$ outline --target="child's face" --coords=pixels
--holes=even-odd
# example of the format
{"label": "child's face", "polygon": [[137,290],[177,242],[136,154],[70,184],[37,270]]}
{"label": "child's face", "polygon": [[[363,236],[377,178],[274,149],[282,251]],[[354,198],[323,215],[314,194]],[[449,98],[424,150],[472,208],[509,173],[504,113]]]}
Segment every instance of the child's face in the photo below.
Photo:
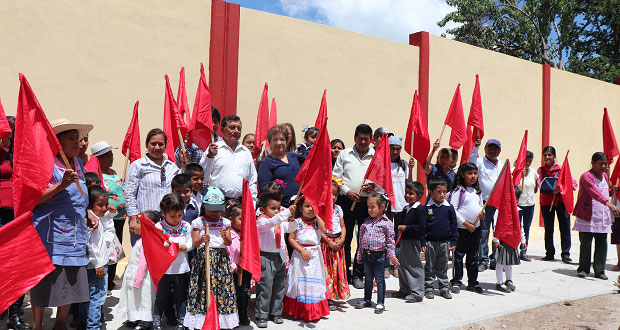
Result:
{"label": "child's face", "polygon": [[274,216],[278,213],[280,212],[280,210],[281,202],[276,200],[269,200],[265,206],[260,208],[260,211],[268,217],[270,218]]}
{"label": "child's face", "polygon": [[470,187],[474,185],[478,180],[478,170],[476,169],[470,169],[472,170],[468,170],[461,174],[461,178],[462,178],[466,187]]}
{"label": "child's face", "polygon": [[304,199],[304,202],[301,209],[302,218],[307,219],[314,219],[316,215],[315,216],[315,212],[309,201]]}
{"label": "child's face", "polygon": [[447,192],[447,186],[443,185],[440,185],[430,192],[431,197],[436,204],[442,204],[445,199]]}
{"label": "child's face", "polygon": [[182,221],[183,211],[184,210],[173,210],[166,212],[162,212],[163,215],[167,224],[171,226],[176,226]]}
{"label": "child's face", "polygon": [[450,153],[443,152],[439,154],[438,161],[439,165],[443,167],[447,167],[450,165],[451,161],[451,155]]}
{"label": "child's face", "polygon": [[98,196],[95,201],[91,207],[91,211],[97,216],[99,217],[103,217],[107,211],[108,203],[108,198],[105,196]]}
{"label": "child's face", "polygon": [[192,193],[192,189],[188,186],[177,186],[173,189],[173,193],[179,195],[183,200],[186,205],[189,201]]}
{"label": "child's face", "polygon": [[332,193],[333,203],[335,203],[337,201],[339,193],[339,191],[338,187],[332,185]]}
{"label": "child's face", "polygon": [[308,136],[305,140],[308,146],[313,145],[317,137],[318,133],[314,133],[309,135]]}
{"label": "child's face", "polygon": [[400,159],[400,155],[402,147],[398,145],[390,145],[390,157],[392,162],[394,162]]}
{"label": "child's face", "polygon": [[406,188],[404,197],[406,202],[411,205],[418,201],[421,197],[422,195],[417,194],[414,190],[415,189]]}
{"label": "child's face", "polygon": [[133,221],[130,221],[129,228],[130,232],[134,233],[136,235],[141,236],[141,224],[139,218],[137,218]]}
{"label": "child's face", "polygon": [[203,188],[204,182],[204,172],[199,172],[192,174],[191,179],[192,185],[192,189],[194,193],[198,192]]}
{"label": "child's face", "polygon": [[525,166],[526,168],[530,167],[533,161],[533,157],[528,157],[526,158],[526,162]]}
{"label": "child's face", "polygon": [[236,216],[228,220],[231,220],[231,227],[236,230],[234,231],[240,232],[241,230],[241,223],[242,219],[240,211]]}
{"label": "child's face", "polygon": [[385,209],[387,205],[383,204],[379,205],[377,198],[372,198],[372,197],[367,199],[367,202],[368,212],[371,217],[376,219],[377,218],[384,214]]}
{"label": "child's face", "polygon": [[210,211],[204,210],[205,218],[209,221],[215,221],[219,220],[220,216],[220,211]]}

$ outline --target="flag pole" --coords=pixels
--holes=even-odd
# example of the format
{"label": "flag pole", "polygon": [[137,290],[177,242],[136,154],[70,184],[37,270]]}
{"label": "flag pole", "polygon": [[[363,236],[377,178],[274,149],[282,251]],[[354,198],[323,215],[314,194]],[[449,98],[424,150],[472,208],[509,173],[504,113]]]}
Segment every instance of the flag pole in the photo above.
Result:
{"label": "flag pole", "polygon": [[[64,162],[67,169],[70,169],[71,167],[69,162],[63,150],[61,148],[59,152]],[[84,193],[84,192],[82,188],[78,182],[74,182],[81,194],[82,196]]]}
{"label": "flag pole", "polygon": [[297,203],[300,197],[300,194],[305,182],[303,181],[305,180],[302,180],[301,185],[300,185],[295,199],[294,204],[298,204]]}
{"label": "flag pole", "polygon": [[438,140],[441,141],[443,135],[446,127],[448,125],[444,123],[443,127],[442,129]]}
{"label": "flag pole", "polygon": [[127,153],[125,161],[123,176],[121,181],[125,181],[128,168],[130,151],[130,148],[128,148],[127,151]]}
{"label": "flag pole", "polygon": [[206,286],[206,292],[207,300],[206,309],[208,310],[209,307],[211,302],[211,288],[210,277],[210,263],[209,258],[210,250],[209,245],[207,242],[205,245],[205,258]]}
{"label": "flag pole", "polygon": [[[552,211],[552,209],[556,199],[556,193],[554,192],[552,201],[550,205],[549,211]],[[557,184],[556,185],[557,187]]]}
{"label": "flag pole", "polygon": [[[482,211],[484,211],[494,191],[495,190],[500,177],[502,176],[506,168],[507,162],[508,164],[508,159],[506,159],[502,168],[502,169],[499,174],[498,177],[495,182],[487,200],[484,204],[482,208]],[[478,218],[477,218],[474,224],[475,227],[478,223],[480,219]]]}
{"label": "flag pole", "polygon": [[183,138],[182,134],[180,130],[180,128],[177,128],[178,133],[180,140],[181,148],[184,153],[186,150],[185,144]]}
{"label": "flag pole", "polygon": [[[358,201],[354,201],[352,205],[350,210],[353,211],[355,209],[357,202]],[[363,180],[361,185],[363,186],[367,179],[366,174]],[[362,190],[361,186],[360,189],[358,191],[358,195],[361,194]],[[412,144],[413,146],[413,141]]]}

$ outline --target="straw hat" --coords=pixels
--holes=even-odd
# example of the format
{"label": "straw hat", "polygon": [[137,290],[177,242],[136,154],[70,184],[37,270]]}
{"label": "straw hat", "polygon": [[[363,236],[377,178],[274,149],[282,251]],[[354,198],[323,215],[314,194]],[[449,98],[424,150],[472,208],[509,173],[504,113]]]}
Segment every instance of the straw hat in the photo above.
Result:
{"label": "straw hat", "polygon": [[57,135],[62,132],[70,130],[78,130],[79,134],[79,139],[81,139],[87,135],[93,128],[94,126],[90,124],[76,124],[67,119],[61,118],[62,119],[57,119],[51,122],[50,124],[53,129],[54,133]]}
{"label": "straw hat", "polygon": [[94,156],[99,156],[104,154],[114,149],[118,149],[117,147],[113,147],[109,145],[106,141],[100,141],[102,142],[95,143],[91,148],[91,154]]}

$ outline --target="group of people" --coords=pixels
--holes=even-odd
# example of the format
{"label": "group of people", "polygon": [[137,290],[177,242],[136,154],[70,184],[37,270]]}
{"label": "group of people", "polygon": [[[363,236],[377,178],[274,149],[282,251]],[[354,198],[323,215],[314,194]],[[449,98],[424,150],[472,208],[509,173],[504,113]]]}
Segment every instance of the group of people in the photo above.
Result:
{"label": "group of people", "polygon": [[[113,169],[113,147],[104,141],[93,144],[88,156],[88,134],[94,127],[61,119],[51,123],[69,163],[57,157],[49,185],[33,212],[33,222],[56,269],[29,291],[35,329],[42,329],[45,307],[58,307],[54,329],[65,329],[68,315],[72,314],[72,326],[81,329],[101,329],[103,320],[102,311],[107,291],[115,289],[116,263],[121,259],[124,223],[128,220],[132,248],[122,280],[117,313],[136,329],[161,329],[162,318],[179,329],[200,329],[204,323],[211,288],[221,329],[251,324],[248,313],[250,295],[256,292],[255,323],[260,328],[283,323],[283,313],[305,321],[316,321],[338,309],[350,295],[350,284],[357,289],[364,289],[364,298],[354,308],[371,308],[373,288],[378,292],[374,312],[381,315],[385,310],[386,277],[399,277],[399,288],[391,296],[413,303],[439,295],[447,300],[460,292],[467,271],[467,290],[483,294],[477,275],[490,268],[496,271],[496,289],[505,294],[516,290],[511,267],[528,260],[527,246],[535,205],[535,193],[540,191],[540,206],[545,225],[545,261],[554,260],[553,224],[557,216],[561,235],[561,260],[570,264],[570,218],[556,184],[559,170],[554,147],[548,146],[543,151],[544,165],[537,170],[530,168],[534,155],[529,151],[521,185],[515,186],[522,232],[519,249],[495,238],[489,243],[496,211],[491,205],[483,209],[504,164],[498,157],[502,149],[499,139],[486,140],[483,156],[478,156],[481,139],[476,140],[468,162],[457,165],[458,151],[435,144],[423,165],[427,186],[413,180],[414,160],[401,159],[403,140],[382,127],[374,131],[366,123],[356,126],[352,147],[346,149],[343,140],[332,140],[332,193],[334,208],[330,227],[326,225],[303,195],[297,196],[300,186],[294,181],[320,132],[314,127],[304,129],[304,143],[297,144],[292,124],[279,124],[268,129],[268,147],[255,148],[253,133],[241,138],[242,122],[238,115],[221,118],[216,108],[212,109],[214,132],[220,132],[204,152],[197,145],[178,146],[173,161],[164,155],[168,139],[162,129],[151,129],[145,138],[146,155],[130,164],[123,180]],[[596,278],[606,279],[605,266],[608,233],[612,233],[612,244],[620,244],[620,212],[614,197],[617,189],[608,185],[609,161],[603,152],[592,155],[592,168],[572,183],[579,191],[574,213],[576,218],[573,230],[578,231],[581,244],[577,275],[584,278],[590,274],[592,241],[595,241],[593,269]],[[239,267],[243,181],[247,180],[255,204],[261,264],[261,281],[254,283],[251,273]],[[169,243],[178,243],[178,255],[156,285],[150,276],[142,238],[144,216],[152,220],[157,228],[170,236]],[[363,179],[382,135],[389,140],[394,202],[374,183]],[[13,136],[8,136],[0,149],[0,224],[13,220],[12,183]],[[32,329],[21,317],[22,296],[7,310],[10,329]],[[453,256],[451,280],[447,274],[451,252]],[[356,251],[351,248],[357,226]],[[204,270],[208,261],[210,278]]]}

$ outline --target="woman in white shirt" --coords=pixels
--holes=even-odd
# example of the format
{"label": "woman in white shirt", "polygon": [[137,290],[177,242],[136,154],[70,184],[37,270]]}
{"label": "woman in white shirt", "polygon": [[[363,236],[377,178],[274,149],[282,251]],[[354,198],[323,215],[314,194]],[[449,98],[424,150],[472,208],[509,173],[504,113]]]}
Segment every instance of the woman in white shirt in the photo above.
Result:
{"label": "woman in white shirt", "polygon": [[[534,156],[531,151],[526,151],[526,164],[524,169],[521,183],[519,185],[522,192],[518,202],[520,219],[523,224],[523,229],[526,239],[526,247],[529,243],[529,232],[534,213],[535,205],[535,194],[538,189],[537,183],[538,173],[530,168]],[[527,255],[527,248],[520,251],[520,256],[521,260],[530,262],[531,260]]]}

